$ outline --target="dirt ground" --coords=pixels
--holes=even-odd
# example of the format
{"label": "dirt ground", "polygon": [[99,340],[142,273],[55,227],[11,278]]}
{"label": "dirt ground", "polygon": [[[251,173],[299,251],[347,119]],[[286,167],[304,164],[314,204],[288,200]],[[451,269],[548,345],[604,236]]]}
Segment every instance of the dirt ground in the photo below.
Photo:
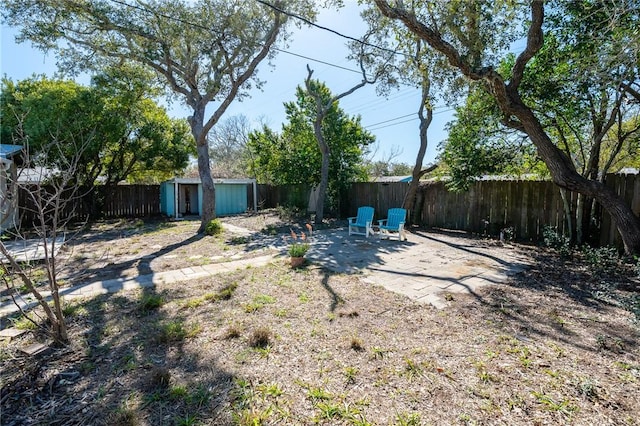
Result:
{"label": "dirt ground", "polygon": [[[501,285],[489,287],[474,295],[449,295],[450,308],[438,310],[363,282],[359,275],[333,274],[312,264],[292,270],[283,259],[269,265],[175,285],[165,283],[146,291],[120,292],[67,305],[71,344],[64,348],[52,348],[37,357],[27,357],[18,348],[45,336],[37,330],[0,345],[1,425],[43,424],[52,425],[425,425],[429,424],[528,425],[564,424],[587,425],[640,425],[640,343],[638,278],[633,270],[623,265],[606,269],[580,253],[566,259],[550,249],[528,248],[536,260],[531,268]],[[81,235],[65,255],[70,266],[67,280],[110,277],[249,256],[269,250],[269,242],[287,233],[290,226],[300,225],[272,214],[233,218],[233,224],[258,232],[244,236],[226,232],[218,237],[194,237],[198,222],[147,223],[129,222],[100,224]]]}
{"label": "dirt ground", "polygon": [[178,221],[169,221],[162,219],[150,221],[134,220],[121,220],[98,222],[70,237],[59,257],[61,278],[68,283],[79,283],[180,269],[191,266],[208,264],[258,256],[274,251],[275,247],[281,245],[279,239],[290,234],[290,228],[301,229],[300,220],[281,215],[276,211],[267,211],[260,214],[251,214],[222,217],[220,222],[249,230],[250,234],[238,234],[225,229],[219,237],[208,236],[196,233],[201,223],[198,218]]}

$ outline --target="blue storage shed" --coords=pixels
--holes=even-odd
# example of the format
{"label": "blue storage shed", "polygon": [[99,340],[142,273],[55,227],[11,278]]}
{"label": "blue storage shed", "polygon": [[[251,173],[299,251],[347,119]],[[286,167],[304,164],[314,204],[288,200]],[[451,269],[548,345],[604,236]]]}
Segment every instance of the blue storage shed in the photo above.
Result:
{"label": "blue storage shed", "polygon": [[[175,178],[164,182],[160,186],[160,194],[161,212],[170,217],[178,218],[193,215],[199,216],[202,209],[202,186],[199,178]],[[248,188],[252,188],[253,208],[257,211],[257,187],[255,179],[214,179],[216,203],[216,216],[232,215],[246,212],[248,208]]]}

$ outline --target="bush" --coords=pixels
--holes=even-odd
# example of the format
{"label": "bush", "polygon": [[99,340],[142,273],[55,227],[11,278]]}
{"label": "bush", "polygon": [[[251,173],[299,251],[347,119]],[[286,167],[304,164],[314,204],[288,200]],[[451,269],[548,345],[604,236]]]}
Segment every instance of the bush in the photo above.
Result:
{"label": "bush", "polygon": [[217,219],[213,219],[206,225],[205,230],[205,234],[211,236],[213,236],[218,235],[222,233],[223,229],[222,223]]}
{"label": "bush", "polygon": [[611,274],[617,269],[620,264],[620,258],[617,251],[614,247],[605,247],[593,248],[585,245],[582,249],[585,259],[589,266],[590,271],[594,274],[600,275],[603,274]]}
{"label": "bush", "polygon": [[558,250],[561,256],[566,257],[570,254],[570,238],[566,236],[559,234],[556,227],[546,225],[543,229],[543,242],[545,246]]}

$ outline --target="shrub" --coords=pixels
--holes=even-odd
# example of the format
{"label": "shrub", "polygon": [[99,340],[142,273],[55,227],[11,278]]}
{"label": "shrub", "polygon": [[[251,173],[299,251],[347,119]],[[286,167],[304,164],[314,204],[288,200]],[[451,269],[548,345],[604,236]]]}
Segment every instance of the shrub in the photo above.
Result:
{"label": "shrub", "polygon": [[620,262],[620,258],[617,251],[614,247],[605,247],[593,248],[585,245],[582,249],[583,254],[591,272],[598,275],[605,274],[611,274],[616,270]]}
{"label": "shrub", "polygon": [[565,257],[570,254],[570,238],[566,236],[559,234],[556,227],[546,225],[543,229],[543,242],[545,246],[558,250],[561,256]]}
{"label": "shrub", "polygon": [[213,236],[218,235],[222,233],[223,229],[222,223],[217,219],[213,219],[206,225],[205,230],[205,234],[211,236]]}

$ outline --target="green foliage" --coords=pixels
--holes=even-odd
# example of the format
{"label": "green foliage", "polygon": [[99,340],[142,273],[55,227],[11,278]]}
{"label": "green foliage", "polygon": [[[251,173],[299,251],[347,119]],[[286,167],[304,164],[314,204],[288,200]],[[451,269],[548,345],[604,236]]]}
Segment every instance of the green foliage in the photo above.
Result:
{"label": "green foliage", "polygon": [[186,121],[169,118],[164,108],[157,105],[153,98],[158,93],[151,85],[149,75],[136,68],[123,66],[119,68],[108,69],[94,77],[89,88],[71,81],[53,80],[43,77],[35,77],[15,83],[6,78],[2,80],[0,106],[3,118],[0,129],[2,140],[13,141],[20,143],[28,139],[30,155],[38,160],[38,165],[54,169],[62,167],[67,159],[79,156],[78,168],[75,178],[85,185],[94,185],[98,179],[105,184],[114,184],[125,180],[134,181],[157,182],[174,174],[187,166],[189,155],[194,153],[193,138],[189,135]]}
{"label": "green foliage", "polygon": [[558,250],[563,257],[567,257],[570,253],[571,250],[569,237],[562,235],[557,231],[557,227],[546,225],[543,229],[543,244],[548,247]]}
{"label": "green foliage", "polygon": [[160,295],[154,294],[150,294],[148,295],[144,295],[140,301],[139,308],[142,312],[147,313],[157,309],[162,306],[165,302],[164,298]]}
{"label": "green foliage", "polygon": [[456,108],[456,120],[448,125],[448,138],[440,145],[441,153],[439,159],[444,163],[442,173],[448,177],[446,184],[449,189],[455,191],[466,191],[477,177],[487,174],[505,174],[517,176],[530,173],[543,174],[544,170],[536,156],[532,145],[528,142],[510,132],[504,131],[500,123],[501,114],[496,102],[482,86],[476,84],[471,90],[464,106]]}
{"label": "green foliage", "polygon": [[179,342],[187,338],[195,337],[201,330],[201,326],[197,324],[185,324],[183,320],[179,319],[172,320],[160,325],[157,340],[161,343]]}
{"label": "green foliage", "polygon": [[[253,132],[249,135],[248,146],[254,159],[250,167],[250,174],[255,175],[260,183],[285,184],[306,184],[311,186],[319,184],[322,158],[314,133],[313,127],[316,111],[315,101],[303,88],[298,87],[296,93],[296,101],[284,103],[287,119],[280,134],[264,125],[263,130]],[[338,202],[339,196],[351,182],[367,180],[367,174],[362,160],[367,148],[374,140],[374,136],[363,128],[360,122],[360,117],[349,117],[335,101],[323,121],[322,132],[331,152],[329,168],[329,184],[328,195],[334,204]],[[333,96],[324,84],[314,81],[314,85],[321,94],[323,99],[328,100]]]}
{"label": "green foliage", "polygon": [[303,243],[295,242],[289,246],[288,252],[291,257],[304,257],[308,251],[310,247],[311,246],[307,243]]}
{"label": "green foliage", "polygon": [[20,330],[33,330],[37,329],[37,318],[33,314],[27,313],[27,314],[16,319],[12,320],[14,327]]}
{"label": "green foliage", "polygon": [[613,247],[599,247],[595,248],[587,246],[583,246],[581,250],[589,267],[591,272],[596,275],[611,275],[619,266],[621,260],[617,250]]}
{"label": "green foliage", "polygon": [[220,235],[223,231],[223,226],[219,219],[214,219],[210,221],[209,222],[205,228],[205,234],[211,236]]}

